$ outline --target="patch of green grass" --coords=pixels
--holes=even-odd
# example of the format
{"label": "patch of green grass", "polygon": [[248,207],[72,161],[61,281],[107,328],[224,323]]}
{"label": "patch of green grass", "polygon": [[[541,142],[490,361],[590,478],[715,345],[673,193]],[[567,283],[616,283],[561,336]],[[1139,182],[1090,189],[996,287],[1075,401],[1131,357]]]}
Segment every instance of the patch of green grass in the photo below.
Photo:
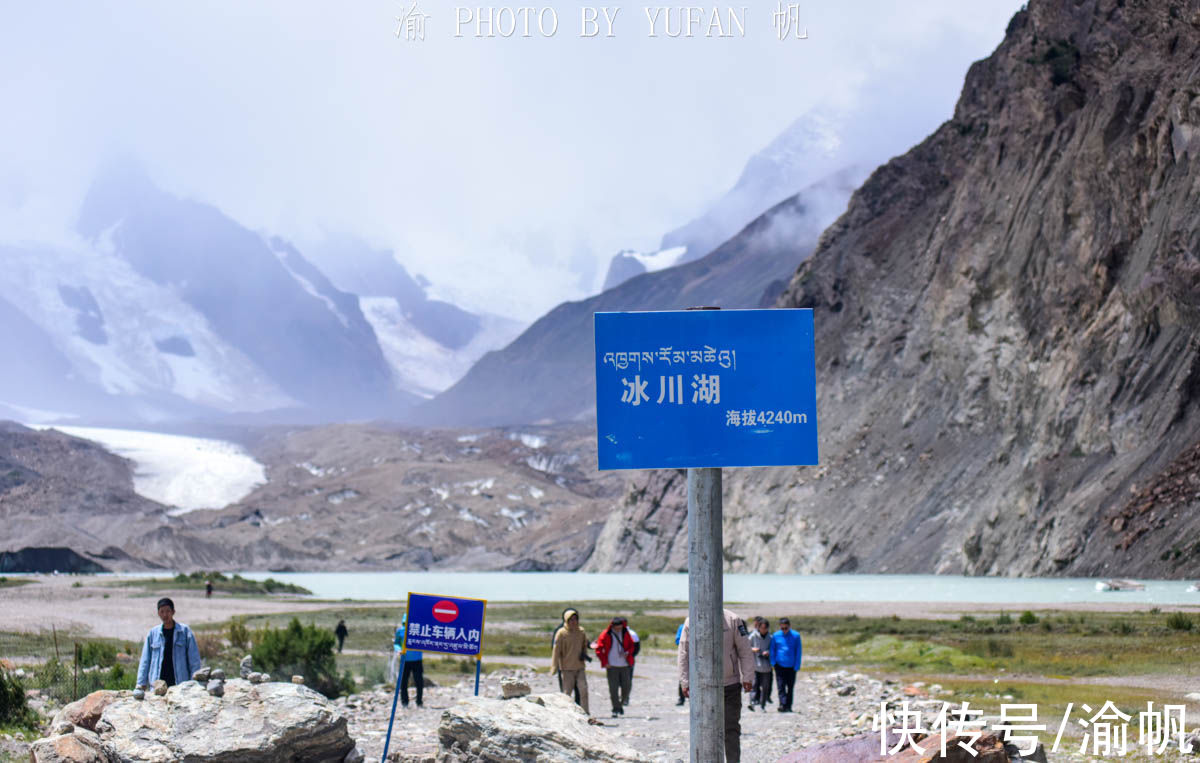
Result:
{"label": "patch of green grass", "polygon": [[116,586],[140,588],[154,593],[173,590],[205,590],[206,581],[211,580],[216,593],[242,595],[264,595],[279,594],[312,595],[311,591],[301,586],[282,582],[270,578],[260,581],[244,578],[237,574],[227,576],[218,572],[195,572],[188,574],[181,573],[172,578],[143,578],[116,581]]}
{"label": "patch of green grass", "polygon": [[16,587],[26,585],[35,582],[31,579],[27,578],[12,578],[4,576],[0,576],[0,588],[11,587]]}
{"label": "patch of green grass", "polygon": [[992,667],[991,663],[983,658],[967,654],[957,648],[927,641],[903,639],[887,635],[875,635],[866,640],[848,647],[845,655],[854,661],[909,671],[942,672],[957,672],[976,671]]}
{"label": "patch of green grass", "polygon": [[[1066,676],[1088,676],[1177,672],[1179,664],[1193,663],[1200,658],[1200,629],[1190,631],[1169,627],[1168,617],[1151,611],[1128,613],[1081,613],[1041,612],[1036,623],[1000,622],[1000,618],[964,616],[958,620],[930,620],[881,618],[791,617],[793,625],[803,636],[806,650],[832,656],[847,664],[862,662],[869,656],[880,666],[911,670],[930,663],[953,666],[947,672],[969,672],[970,668],[957,669],[945,653],[927,650],[921,653],[921,646],[941,645],[1013,672]],[[920,645],[915,650],[891,646],[855,651],[855,647],[881,634]]]}

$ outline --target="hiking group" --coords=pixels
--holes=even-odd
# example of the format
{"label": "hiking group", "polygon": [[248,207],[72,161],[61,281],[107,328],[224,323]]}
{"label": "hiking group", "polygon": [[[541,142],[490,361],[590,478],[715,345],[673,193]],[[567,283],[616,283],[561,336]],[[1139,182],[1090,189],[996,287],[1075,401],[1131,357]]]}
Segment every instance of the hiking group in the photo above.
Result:
{"label": "hiking group", "polygon": [[[745,621],[729,610],[723,610],[724,724],[725,760],[732,763],[740,761],[740,721],[743,692],[750,694],[749,710],[771,703],[772,677],[777,691],[779,712],[791,712],[796,674],[801,666],[802,648],[800,635],[791,629],[789,618],[779,618],[779,629],[772,634],[768,619],[756,616],[752,632]],[[635,660],[641,648],[641,641],[624,616],[614,616],[596,639],[589,642],[576,609],[567,607],[551,637],[552,652],[551,671],[557,675],[561,691],[569,695],[590,715],[586,666],[592,660],[587,651],[592,650],[606,673],[612,717],[621,717],[630,700]],[[675,635],[678,682],[678,706],[684,705],[689,695],[689,623],[686,619],[678,628]]]}

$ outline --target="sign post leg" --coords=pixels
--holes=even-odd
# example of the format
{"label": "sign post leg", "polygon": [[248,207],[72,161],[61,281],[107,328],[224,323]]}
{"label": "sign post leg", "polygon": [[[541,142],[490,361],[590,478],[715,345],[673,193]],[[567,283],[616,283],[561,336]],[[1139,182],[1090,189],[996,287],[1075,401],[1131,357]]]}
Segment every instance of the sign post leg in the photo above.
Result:
{"label": "sign post leg", "polygon": [[475,679],[475,686],[474,695],[477,696],[479,695],[479,687],[481,667],[481,658],[477,658],[476,664]]}
{"label": "sign post leg", "polygon": [[723,624],[722,473],[720,468],[688,468],[689,606],[690,759],[691,763],[711,763],[724,759]]}
{"label": "sign post leg", "polygon": [[393,700],[386,738],[381,763],[386,763],[388,750],[392,733],[401,680],[403,674],[404,658],[405,651],[402,649],[399,660],[400,670],[396,676]]}

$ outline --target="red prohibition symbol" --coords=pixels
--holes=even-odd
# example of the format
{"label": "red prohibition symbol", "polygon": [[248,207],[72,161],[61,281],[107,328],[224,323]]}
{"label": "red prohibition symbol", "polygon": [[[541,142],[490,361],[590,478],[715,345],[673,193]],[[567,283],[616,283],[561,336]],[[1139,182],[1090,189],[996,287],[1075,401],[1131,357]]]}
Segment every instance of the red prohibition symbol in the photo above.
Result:
{"label": "red prohibition symbol", "polygon": [[441,623],[448,623],[453,621],[457,618],[459,613],[458,608],[453,602],[446,600],[441,600],[434,605],[432,611],[433,617]]}

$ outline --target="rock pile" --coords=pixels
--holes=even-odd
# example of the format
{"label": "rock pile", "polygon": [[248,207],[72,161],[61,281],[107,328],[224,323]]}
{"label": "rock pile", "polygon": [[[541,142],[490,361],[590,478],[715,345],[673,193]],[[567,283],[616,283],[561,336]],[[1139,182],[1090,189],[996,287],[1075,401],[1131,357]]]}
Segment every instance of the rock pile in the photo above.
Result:
{"label": "rock pile", "polygon": [[347,721],[334,704],[308,687],[289,683],[252,684],[239,678],[226,682],[219,670],[206,675],[207,684],[194,679],[138,701],[131,692],[99,691],[62,709],[51,724],[58,734],[35,742],[30,749],[34,763],[106,763],[118,761],[236,761],[248,763],[289,763],[296,761],[340,763],[362,759],[347,731]]}
{"label": "rock pile", "polygon": [[540,762],[592,760],[615,761],[643,761],[648,759],[597,728],[579,706],[563,693],[531,695],[510,701],[478,697],[471,697],[446,710],[438,727],[439,761],[445,763],[472,763],[502,760],[535,760]]}

